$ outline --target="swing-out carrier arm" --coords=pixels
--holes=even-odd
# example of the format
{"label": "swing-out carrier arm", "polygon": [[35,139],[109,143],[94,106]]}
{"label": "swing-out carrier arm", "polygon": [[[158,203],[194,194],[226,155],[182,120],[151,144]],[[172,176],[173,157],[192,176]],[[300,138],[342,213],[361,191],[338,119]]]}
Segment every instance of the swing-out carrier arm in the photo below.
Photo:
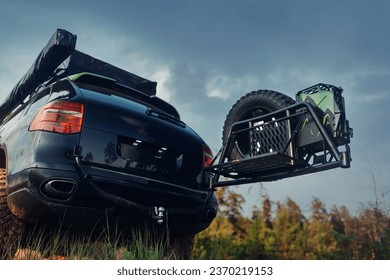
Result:
{"label": "swing-out carrier arm", "polygon": [[[346,168],[350,167],[351,158],[349,144],[352,131],[345,117],[344,101],[341,96],[342,89],[324,84],[320,84],[297,93],[297,103],[277,111],[257,117],[235,123],[232,127],[230,135],[207,170],[215,174],[211,187],[218,187],[251,183],[265,181],[270,181],[317,172],[339,167]],[[330,94],[336,102],[335,110],[326,109],[315,99],[324,94]],[[247,139],[250,153],[244,154],[239,150],[238,139]],[[233,150],[240,156],[232,158]],[[223,181],[220,176],[226,177]],[[343,150],[338,148],[343,145]]]}

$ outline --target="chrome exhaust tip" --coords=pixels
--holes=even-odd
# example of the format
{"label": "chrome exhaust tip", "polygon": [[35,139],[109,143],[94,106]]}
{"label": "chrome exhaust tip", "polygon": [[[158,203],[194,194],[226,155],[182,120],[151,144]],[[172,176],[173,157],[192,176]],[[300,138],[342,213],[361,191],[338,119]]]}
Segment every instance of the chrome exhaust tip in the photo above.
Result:
{"label": "chrome exhaust tip", "polygon": [[67,200],[71,198],[77,187],[77,182],[73,180],[69,179],[51,179],[41,185],[41,190],[42,194],[49,198],[53,199],[66,201]]}

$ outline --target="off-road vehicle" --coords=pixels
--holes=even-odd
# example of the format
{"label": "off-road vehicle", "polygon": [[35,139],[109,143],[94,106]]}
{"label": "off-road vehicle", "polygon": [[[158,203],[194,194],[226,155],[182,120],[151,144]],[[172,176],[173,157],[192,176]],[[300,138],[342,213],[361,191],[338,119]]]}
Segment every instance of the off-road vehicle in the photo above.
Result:
{"label": "off-road vehicle", "polygon": [[[243,96],[232,108],[225,121],[222,147],[215,157],[203,139],[184,123],[174,107],[156,96],[156,83],[76,50],[76,36],[65,30],[58,29],[28,71],[14,88],[0,107],[0,251],[21,237],[27,228],[40,223],[59,223],[76,228],[93,228],[98,224],[107,224],[126,230],[137,224],[152,223],[169,230],[170,235],[185,240],[193,240],[194,235],[208,227],[216,216],[219,207],[214,190],[218,187],[274,180],[340,167],[349,167],[351,159],[348,145],[353,134],[345,115],[345,107],[341,88],[326,84],[319,84],[299,92],[295,100],[281,93],[268,90],[258,90]],[[346,147],[339,152],[340,145]]]}

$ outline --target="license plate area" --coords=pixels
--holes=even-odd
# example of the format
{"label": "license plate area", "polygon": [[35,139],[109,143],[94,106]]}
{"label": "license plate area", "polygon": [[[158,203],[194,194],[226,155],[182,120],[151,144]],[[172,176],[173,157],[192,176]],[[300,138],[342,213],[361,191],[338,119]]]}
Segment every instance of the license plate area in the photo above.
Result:
{"label": "license plate area", "polygon": [[119,156],[127,161],[126,167],[148,171],[163,173],[177,172],[181,169],[183,157],[182,153],[172,148],[165,146],[130,137],[118,136],[117,149],[117,153]]}

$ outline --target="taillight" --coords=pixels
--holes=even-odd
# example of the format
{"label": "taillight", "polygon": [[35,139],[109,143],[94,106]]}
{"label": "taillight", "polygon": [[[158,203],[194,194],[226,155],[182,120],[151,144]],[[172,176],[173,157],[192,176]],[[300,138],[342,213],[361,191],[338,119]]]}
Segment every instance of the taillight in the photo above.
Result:
{"label": "taillight", "polygon": [[213,155],[211,150],[210,147],[204,144],[203,147],[203,166],[206,167],[210,166],[213,160]]}
{"label": "taillight", "polygon": [[67,134],[79,133],[81,130],[83,119],[84,105],[76,102],[63,100],[57,100],[46,105],[41,109],[32,122],[29,128],[29,131],[35,131],[39,130]]}

